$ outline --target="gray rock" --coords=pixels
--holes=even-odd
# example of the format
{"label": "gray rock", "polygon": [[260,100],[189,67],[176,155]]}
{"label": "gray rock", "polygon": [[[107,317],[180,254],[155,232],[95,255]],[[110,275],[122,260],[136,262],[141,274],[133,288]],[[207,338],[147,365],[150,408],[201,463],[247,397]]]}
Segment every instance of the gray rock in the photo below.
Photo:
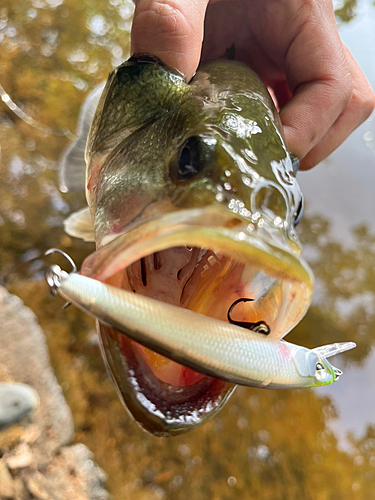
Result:
{"label": "gray rock", "polygon": [[0,382],[0,429],[19,421],[33,410],[37,408],[39,401],[38,393],[28,385],[16,383],[8,383]]}
{"label": "gray rock", "polygon": [[[106,474],[93,462],[93,455],[84,444],[66,445],[73,439],[73,425],[72,416],[51,368],[43,332],[37,323],[36,317],[19,299],[0,287],[0,441],[9,434],[10,438],[6,447],[0,450],[0,499],[19,500],[107,500],[108,493],[103,486],[106,480]],[[16,425],[11,426],[11,420],[20,419],[21,414],[25,417]],[[16,428],[16,440],[12,439],[12,432]],[[41,402],[38,407],[38,395]],[[4,422],[10,425],[4,428]],[[14,407],[13,402],[19,403]]]}
{"label": "gray rock", "polygon": [[[74,432],[71,412],[64,398],[61,388],[57,382],[50,364],[49,356],[43,331],[38,324],[35,314],[17,297],[8,293],[4,288],[0,287],[0,381],[12,381],[27,384],[34,388],[40,397],[40,405],[33,413],[33,420],[38,426],[40,433],[35,451],[38,455],[37,460],[40,464],[49,462],[53,454],[62,446],[67,444],[72,440]],[[7,380],[1,380],[1,375],[4,371],[7,375]]]}

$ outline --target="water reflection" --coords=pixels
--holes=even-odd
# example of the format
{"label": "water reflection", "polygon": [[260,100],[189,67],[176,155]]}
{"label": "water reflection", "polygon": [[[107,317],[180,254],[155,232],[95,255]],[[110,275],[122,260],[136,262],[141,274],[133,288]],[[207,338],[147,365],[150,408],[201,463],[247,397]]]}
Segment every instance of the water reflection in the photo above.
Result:
{"label": "water reflection", "polygon": [[[372,499],[375,482],[375,422],[373,398],[375,379],[371,365],[374,356],[371,352],[375,342],[375,211],[373,189],[375,182],[374,159],[369,132],[375,134],[373,118],[353,135],[326,163],[299,177],[307,199],[306,216],[299,231],[317,280],[316,296],[307,317],[288,338],[310,347],[335,341],[355,340],[359,345],[336,363],[341,367],[347,359],[344,376],[324,397],[322,391],[265,391],[240,388],[218,417],[188,435],[168,440],[157,439],[143,433],[122,408],[105,372],[92,321],[73,308],[61,313],[59,302],[49,296],[41,277],[44,264],[43,252],[54,245],[67,250],[78,264],[93,249],[89,244],[69,239],[61,229],[65,215],[84,206],[83,196],[61,194],[57,187],[57,160],[68,139],[45,133],[26,123],[0,102],[1,163],[0,170],[0,270],[2,282],[35,311],[47,335],[52,362],[74,414],[77,441],[85,442],[94,452],[96,459],[109,475],[109,486],[115,499],[261,498],[274,500],[286,498]],[[74,130],[80,105],[88,91],[105,78],[112,65],[118,63],[127,51],[132,4],[121,0],[98,0],[83,4],[72,0],[3,0],[0,9],[0,82],[20,109],[39,123],[53,130]],[[365,50],[372,43],[374,30],[369,34],[368,42],[358,35],[374,18],[375,9],[365,1],[345,1],[340,17],[343,22],[356,17],[341,30],[344,37],[374,84],[373,62]],[[338,444],[349,428],[356,433],[346,441],[348,451],[342,450]]]}
{"label": "water reflection", "polygon": [[[355,243],[350,232],[350,227],[361,222],[366,222],[372,232],[375,231],[375,199],[371,186],[375,186],[375,116],[374,114],[349,137],[342,146],[331,155],[327,160],[307,174],[300,173],[299,180],[302,189],[308,201],[310,214],[318,213],[330,218],[333,235],[346,245]],[[372,0],[363,0],[357,4],[355,19],[349,23],[341,26],[340,33],[343,40],[348,46],[367,77],[373,88],[375,87],[375,8]],[[324,174],[324,182],[321,181]]]}
{"label": "water reflection", "polygon": [[[356,340],[358,347],[352,354],[360,359],[371,351],[373,345],[375,305],[373,259],[375,224],[375,200],[373,187],[375,183],[375,116],[374,114],[349,137],[343,145],[324,162],[308,174],[301,174],[299,179],[307,200],[307,214],[312,220],[322,218],[330,221],[329,238],[323,233],[318,243],[320,256],[326,255],[326,261],[321,263],[313,271],[319,276],[314,300],[322,308],[332,308],[335,318],[334,323]],[[325,392],[332,398],[340,416],[334,427],[342,445],[348,448],[349,444],[343,437],[349,429],[359,436],[369,422],[374,422],[375,406],[368,394],[372,394],[375,380],[370,367],[374,354],[374,350],[366,360],[347,369],[349,382],[340,386],[336,385]],[[340,27],[341,37],[348,46],[369,80],[371,85],[375,87],[374,49],[375,41],[375,9],[372,0],[363,0],[353,5],[355,17],[351,22]],[[326,270],[329,275],[322,286],[322,275]],[[313,245],[306,254],[317,252]],[[310,230],[316,230],[314,222]]]}
{"label": "water reflection", "polygon": [[336,18],[339,24],[341,23],[347,23],[355,18],[357,13],[358,4],[358,0],[345,0],[343,1],[334,1],[335,10]]}

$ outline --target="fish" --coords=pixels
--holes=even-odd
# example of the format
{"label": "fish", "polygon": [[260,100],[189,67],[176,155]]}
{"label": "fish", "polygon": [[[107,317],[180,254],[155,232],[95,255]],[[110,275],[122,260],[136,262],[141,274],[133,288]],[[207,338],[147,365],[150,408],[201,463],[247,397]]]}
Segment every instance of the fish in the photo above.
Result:
{"label": "fish", "polygon": [[[74,272],[68,274],[55,265],[46,270],[46,278],[54,294],[58,293],[64,298],[109,327],[150,349],[204,375],[217,378],[229,383],[255,387],[282,389],[317,387],[337,382],[343,372],[330,364],[326,358],[356,347],[356,343],[348,342],[338,343],[310,349],[273,338],[258,332],[213,318],[179,307],[112,286]],[[47,253],[52,253],[58,249],[50,249]]]}
{"label": "fish", "polygon": [[27,415],[39,405],[39,397],[37,392],[31,387],[25,384],[10,382],[0,382],[0,430],[22,420]]}
{"label": "fish", "polygon": [[[88,206],[68,218],[64,228],[69,235],[96,242],[96,251],[86,258],[80,270],[82,275],[129,292],[158,300],[227,323],[229,310],[233,324],[266,325],[263,335],[278,342],[303,318],[311,302],[314,281],[312,271],[301,256],[301,248],[295,228],[303,213],[303,197],[296,178],[296,162],[288,152],[279,116],[269,93],[257,75],[247,66],[235,61],[220,60],[201,66],[190,82],[184,76],[151,54],[136,54],[112,71],[101,94],[97,91],[80,118],[79,139],[64,156],[61,165],[60,182],[64,191],[85,190]],[[213,416],[225,405],[235,388],[234,384],[184,366],[128,338],[114,328],[99,321],[98,330],[104,360],[122,402],[144,429],[158,436],[176,435],[197,427]],[[83,157],[82,146],[86,142],[85,161],[73,162],[72,158]]]}

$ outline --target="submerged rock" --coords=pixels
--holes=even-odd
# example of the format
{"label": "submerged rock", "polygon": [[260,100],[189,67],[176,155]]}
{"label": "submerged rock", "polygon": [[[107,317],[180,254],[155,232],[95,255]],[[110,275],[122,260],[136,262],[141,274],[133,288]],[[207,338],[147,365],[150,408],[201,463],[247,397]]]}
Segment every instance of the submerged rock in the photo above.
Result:
{"label": "submerged rock", "polygon": [[0,382],[0,429],[19,421],[37,407],[39,402],[39,398],[37,392],[29,386],[25,384]]}
{"label": "submerged rock", "polygon": [[54,453],[62,446],[67,444],[72,440],[74,432],[72,415],[50,365],[49,356],[43,331],[38,324],[35,314],[16,296],[9,294],[5,289],[0,287],[0,382],[14,382],[28,384],[36,390],[40,399],[40,404],[33,413],[20,424],[24,429],[32,421],[39,428],[39,436],[36,441],[36,452],[41,454],[37,458],[41,463],[48,462]]}
{"label": "submerged rock", "polygon": [[102,487],[106,479],[105,473],[93,462],[93,455],[83,443],[69,446],[74,434],[72,415],[52,370],[43,332],[37,322],[35,315],[22,302],[19,298],[8,293],[4,288],[0,287],[0,482],[0,499],[5,498],[12,500],[46,499],[61,500],[104,500],[108,498],[108,492]]}

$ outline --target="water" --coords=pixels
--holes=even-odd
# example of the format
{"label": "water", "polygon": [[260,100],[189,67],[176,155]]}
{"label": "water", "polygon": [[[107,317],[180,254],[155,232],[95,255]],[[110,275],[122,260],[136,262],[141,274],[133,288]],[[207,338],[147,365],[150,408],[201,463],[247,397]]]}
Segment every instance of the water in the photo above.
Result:
{"label": "water", "polygon": [[[0,7],[0,83],[11,98],[16,114],[0,101],[1,164],[0,169],[0,281],[11,291],[18,294],[34,311],[46,333],[53,365],[74,415],[77,441],[86,443],[109,476],[108,486],[115,499],[273,499],[374,499],[375,477],[375,376],[373,371],[375,334],[375,117],[370,118],[326,161],[311,171],[298,175],[306,198],[306,216],[299,229],[306,257],[312,265],[317,281],[314,303],[305,319],[287,339],[312,347],[334,341],[356,340],[358,347],[334,362],[345,371],[340,382],[325,390],[289,391],[265,391],[240,388],[220,414],[204,426],[183,436],[167,440],[156,439],[144,433],[124,411],[106,375],[100,355],[93,322],[74,308],[61,313],[59,300],[50,297],[42,276],[45,250],[55,245],[67,251],[79,265],[93,247],[64,235],[62,222],[66,215],[84,205],[83,197],[72,194],[62,195],[57,188],[57,161],[74,129],[80,105],[90,89],[103,80],[112,66],[119,63],[128,51],[132,3],[116,0],[98,0],[78,3],[73,0],[3,0]],[[345,2],[355,10],[343,10],[342,19],[354,18],[340,26],[341,34],[374,87],[375,83],[375,8],[369,0]]]}
{"label": "water", "polygon": [[[354,249],[354,259],[358,260],[360,255],[356,227],[362,226],[362,231],[369,231],[369,238],[365,242],[366,254],[361,256],[361,262],[353,266],[350,256],[339,266],[338,273],[342,275],[353,271],[357,279],[361,272],[365,273],[359,283],[346,283],[350,288],[337,290],[335,298],[331,293],[330,307],[336,308],[347,324],[355,317],[359,320],[352,323],[352,336],[354,340],[365,335],[370,345],[375,334],[373,321],[375,306],[373,266],[374,262],[375,206],[374,188],[375,184],[375,118],[374,114],[349,137],[344,144],[324,162],[311,172],[300,175],[299,180],[307,201],[306,215],[312,219],[319,214],[330,223],[330,237],[343,247],[343,251]],[[375,378],[371,368],[375,358],[374,350],[360,363],[352,366],[344,372],[348,381],[344,384],[325,389],[334,402],[340,418],[333,425],[340,442],[344,447],[350,445],[344,436],[346,431],[352,431],[358,437],[366,427],[375,421],[375,405],[371,397],[363,396],[373,394]],[[361,1],[356,9],[356,17],[350,22],[339,27],[341,38],[351,51],[374,89],[375,85],[375,7],[368,1]],[[315,298],[317,303],[324,300],[318,288]],[[340,280],[339,276],[331,275],[333,280]],[[331,264],[326,262],[327,268]]]}

